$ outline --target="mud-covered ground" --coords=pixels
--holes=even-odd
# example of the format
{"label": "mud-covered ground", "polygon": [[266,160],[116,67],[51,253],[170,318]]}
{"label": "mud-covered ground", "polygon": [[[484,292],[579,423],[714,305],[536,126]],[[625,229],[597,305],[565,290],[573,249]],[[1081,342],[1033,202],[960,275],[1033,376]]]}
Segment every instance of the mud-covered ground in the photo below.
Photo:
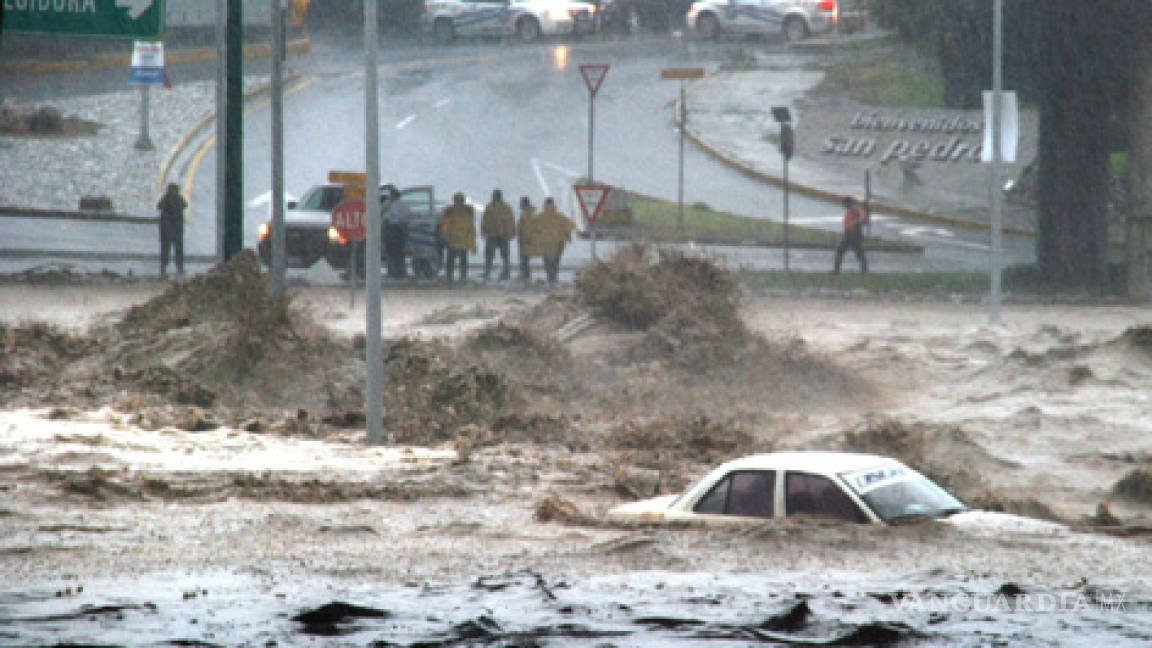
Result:
{"label": "mud-covered ground", "polygon": [[[340,289],[295,289],[287,305],[267,302],[258,268],[250,257],[183,283],[0,284],[0,643],[22,645],[295,645],[305,635],[341,645],[667,645],[678,642],[735,645],[796,639],[946,644],[1125,643],[1152,639],[1148,503],[1152,496],[1152,311],[1134,306],[1009,306],[995,328],[980,305],[914,301],[821,300],[749,294],[714,263],[648,252],[619,256],[553,293],[498,289],[390,290],[384,295],[385,446],[363,444],[363,315]],[[879,528],[807,520],[734,529],[631,527],[604,523],[603,511],[623,501],[681,489],[720,460],[754,452],[794,448],[852,449],[901,456],[974,505],[1060,521],[1058,532],[972,531],[936,523]]]}

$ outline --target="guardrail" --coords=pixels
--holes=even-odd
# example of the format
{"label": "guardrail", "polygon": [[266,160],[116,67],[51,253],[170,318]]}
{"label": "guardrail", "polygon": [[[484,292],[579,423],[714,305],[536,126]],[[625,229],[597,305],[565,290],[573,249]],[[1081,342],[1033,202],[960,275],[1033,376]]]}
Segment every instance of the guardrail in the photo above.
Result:
{"label": "guardrail", "polygon": [[0,206],[0,218],[54,219],[92,221],[116,222],[136,224],[157,225],[159,220],[157,216],[136,216],[116,213],[111,211],[99,210],[83,211],[49,210],[15,207],[6,207]]}

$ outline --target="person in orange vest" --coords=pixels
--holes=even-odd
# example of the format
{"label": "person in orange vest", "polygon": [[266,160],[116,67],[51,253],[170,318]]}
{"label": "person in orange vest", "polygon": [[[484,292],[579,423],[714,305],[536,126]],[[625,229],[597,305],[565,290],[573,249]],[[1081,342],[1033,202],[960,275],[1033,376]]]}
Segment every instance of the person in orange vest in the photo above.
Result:
{"label": "person in orange vest", "polygon": [[843,236],[836,251],[833,274],[839,274],[844,255],[850,249],[854,252],[860,263],[862,273],[867,273],[867,262],[863,245],[863,227],[870,221],[867,213],[850,195],[843,199],[844,212],[843,217]]}
{"label": "person in orange vest", "polygon": [[460,280],[466,280],[467,276],[468,252],[477,250],[475,219],[475,209],[466,203],[464,194],[459,192],[453,195],[453,204],[447,207],[442,213],[439,226],[441,235],[447,249],[446,272],[448,281],[452,282],[456,261],[460,262]]}

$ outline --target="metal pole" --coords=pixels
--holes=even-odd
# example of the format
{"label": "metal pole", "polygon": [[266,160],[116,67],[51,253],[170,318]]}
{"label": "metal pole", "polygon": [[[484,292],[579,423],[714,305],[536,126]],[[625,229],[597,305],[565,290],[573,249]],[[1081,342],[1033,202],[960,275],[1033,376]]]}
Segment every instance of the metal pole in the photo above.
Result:
{"label": "metal pole", "polygon": [[684,81],[680,80],[680,100],[679,105],[680,111],[679,128],[680,132],[679,145],[678,197],[678,237],[682,242],[684,239],[684,153],[685,133],[687,120],[686,97]]}
{"label": "metal pole", "polygon": [[215,189],[216,225],[216,242],[215,253],[217,262],[222,262],[225,257],[224,252],[225,248],[224,241],[226,205],[225,191],[226,179],[226,148],[224,144],[226,137],[227,110],[226,106],[227,48],[227,0],[217,0],[216,48],[217,64],[216,93],[215,99],[216,131],[216,185]]}
{"label": "metal pole", "polygon": [[240,252],[243,246],[243,113],[243,5],[241,0],[228,0],[227,39],[226,134],[224,144],[226,148],[225,179],[226,195],[225,199],[224,258],[229,259]]}
{"label": "metal pole", "polygon": [[[595,93],[590,91],[589,96],[589,126],[588,149],[588,184],[594,184],[593,168],[594,116],[594,107]],[[597,228],[597,224],[594,219],[591,229],[591,255],[594,262],[597,258],[596,250]]]}
{"label": "metal pole", "polygon": [[382,393],[383,371],[381,351],[381,283],[380,270],[381,248],[381,229],[379,149],[377,55],[378,42],[377,1],[364,2],[365,40],[365,105],[366,179],[365,183],[366,223],[365,263],[366,319],[366,362],[367,370],[365,403],[368,443],[383,444],[382,425]]}
{"label": "metal pole", "polygon": [[589,92],[589,123],[588,146],[588,184],[594,184],[593,167],[593,154],[594,132],[594,105],[595,95]]}
{"label": "metal pole", "polygon": [[272,195],[271,199],[272,215],[271,247],[272,275],[272,299],[277,300],[284,298],[285,286],[285,252],[284,174],[283,133],[283,70],[282,60],[279,54],[283,45],[283,12],[280,0],[270,0],[272,12],[273,53],[271,67],[271,135]]}
{"label": "metal pole", "polygon": [[138,150],[153,150],[154,146],[149,134],[150,110],[150,85],[146,84],[140,86],[141,103],[140,106],[140,130],[138,138],[134,146]]}
{"label": "metal pole", "polygon": [[784,184],[783,201],[784,244],[784,266],[785,272],[790,272],[790,252],[789,229],[789,177],[788,173],[789,167],[789,161],[785,155],[783,166],[783,180]]}
{"label": "metal pole", "polygon": [[1000,319],[1001,293],[1002,233],[1002,218],[1001,191],[999,186],[1000,168],[1002,159],[1001,142],[1002,95],[1003,86],[1002,71],[1003,49],[1003,0],[994,1],[993,69],[993,90],[991,136],[993,150],[989,184],[990,185],[992,206],[991,231],[991,279],[989,313],[991,324],[999,323]]}

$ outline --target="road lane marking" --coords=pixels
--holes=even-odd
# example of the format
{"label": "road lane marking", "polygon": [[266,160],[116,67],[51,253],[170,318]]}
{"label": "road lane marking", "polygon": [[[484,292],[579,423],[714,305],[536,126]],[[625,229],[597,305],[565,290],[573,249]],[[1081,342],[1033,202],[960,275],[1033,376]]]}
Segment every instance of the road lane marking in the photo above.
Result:
{"label": "road lane marking", "polygon": [[418,117],[414,114],[410,114],[402,120],[396,124],[396,129],[401,130],[405,128],[409,125]]}
{"label": "road lane marking", "polygon": [[[216,137],[214,133],[208,137],[197,151],[189,165],[185,174],[184,187],[184,196],[189,205],[186,211],[186,221],[193,221],[191,214],[191,190],[197,170],[204,156],[216,143]],[[286,96],[307,88],[314,84],[315,79],[308,79],[286,90],[282,94]],[[271,103],[269,99],[263,99],[244,110],[243,115],[247,116]]]}
{"label": "road lane marking", "polygon": [[531,165],[539,185],[544,195],[550,195],[549,187],[547,182],[540,167],[540,161],[536,158],[531,158]]}
{"label": "road lane marking", "polygon": [[438,101],[433,106],[438,109],[444,107],[450,103],[450,98],[445,98]]}

